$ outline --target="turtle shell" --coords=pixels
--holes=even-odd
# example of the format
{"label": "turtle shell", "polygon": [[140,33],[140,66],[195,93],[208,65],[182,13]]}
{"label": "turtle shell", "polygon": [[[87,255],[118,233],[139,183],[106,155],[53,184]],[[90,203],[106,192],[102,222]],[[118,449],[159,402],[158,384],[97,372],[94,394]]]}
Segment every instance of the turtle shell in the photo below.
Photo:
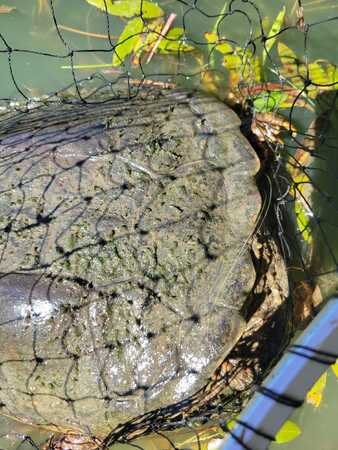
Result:
{"label": "turtle shell", "polygon": [[0,386],[1,412],[30,424],[98,434],[105,433],[120,423],[151,410],[181,401],[202,387],[222,359],[227,355],[241,335],[246,325],[241,313],[256,278],[248,246],[260,206],[260,199],[254,178],[259,166],[258,158],[239,130],[240,121],[235,113],[217,99],[197,93],[151,89],[140,93],[135,98],[70,104],[56,103],[13,115],[2,121],[0,136]]}

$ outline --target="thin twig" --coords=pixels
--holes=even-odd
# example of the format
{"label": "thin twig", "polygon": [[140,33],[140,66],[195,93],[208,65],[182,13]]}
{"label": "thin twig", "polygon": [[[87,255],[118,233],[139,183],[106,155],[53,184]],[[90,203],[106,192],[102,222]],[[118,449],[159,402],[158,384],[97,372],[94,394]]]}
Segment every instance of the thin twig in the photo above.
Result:
{"label": "thin twig", "polygon": [[135,85],[141,84],[144,85],[152,86],[156,86],[160,87],[164,89],[172,89],[176,87],[176,85],[175,83],[163,82],[155,80],[146,80],[130,79],[129,82],[130,84]]}
{"label": "thin twig", "polygon": [[[108,40],[108,36],[103,34],[89,32],[74,28],[62,25],[59,25],[59,29],[67,31],[72,32],[90,37],[91,37]],[[113,37],[114,39],[116,38],[114,37]]]}
{"label": "thin twig", "polygon": [[175,13],[171,13],[168,18],[160,33],[160,34],[151,51],[147,59],[146,64],[148,64],[150,62],[154,55],[160,43],[163,38],[167,33],[171,25],[177,16]]}
{"label": "thin twig", "polygon": [[48,4],[47,0],[38,0],[38,15],[41,15],[44,11],[48,10]]}
{"label": "thin twig", "polygon": [[320,10],[337,9],[338,7],[338,5],[330,5],[326,6],[321,6],[309,8],[306,9],[306,12],[309,12],[316,11],[316,12]]}
{"label": "thin twig", "polygon": [[322,4],[328,1],[326,0],[314,0],[307,3],[304,3],[303,7],[307,8],[308,6],[316,4]]}
{"label": "thin twig", "polygon": [[13,7],[5,5],[0,5],[0,14],[6,14],[10,13],[14,11],[16,11],[16,7]]}

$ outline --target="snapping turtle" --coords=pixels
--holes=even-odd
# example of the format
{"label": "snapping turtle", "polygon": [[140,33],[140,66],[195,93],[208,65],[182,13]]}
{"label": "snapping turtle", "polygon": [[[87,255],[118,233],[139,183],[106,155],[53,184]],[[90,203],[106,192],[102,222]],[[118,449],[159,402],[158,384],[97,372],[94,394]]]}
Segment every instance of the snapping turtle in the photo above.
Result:
{"label": "snapping turtle", "polygon": [[180,401],[199,389],[239,339],[246,325],[242,312],[255,279],[255,272],[248,249],[248,242],[260,209],[260,197],[254,178],[259,166],[258,158],[239,130],[240,121],[232,111],[220,101],[200,93],[152,89],[141,91],[135,98],[67,104],[58,103],[15,114],[2,121],[0,133],[0,397],[1,413],[31,424],[79,433],[101,436],[122,422],[148,411]]}

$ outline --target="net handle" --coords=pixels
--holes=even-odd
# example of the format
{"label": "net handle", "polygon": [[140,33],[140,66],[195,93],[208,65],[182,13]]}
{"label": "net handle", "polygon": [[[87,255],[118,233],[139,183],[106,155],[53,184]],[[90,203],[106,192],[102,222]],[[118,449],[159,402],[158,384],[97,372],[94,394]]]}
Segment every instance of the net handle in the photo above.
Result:
{"label": "net handle", "polygon": [[292,413],[295,408],[303,404],[306,394],[316,381],[338,357],[338,295],[334,295],[297,340],[295,344],[291,345],[283,357],[268,377],[262,386],[258,388],[256,393],[238,419],[229,436],[225,438],[220,450],[263,450],[267,449],[271,441],[283,424]]}

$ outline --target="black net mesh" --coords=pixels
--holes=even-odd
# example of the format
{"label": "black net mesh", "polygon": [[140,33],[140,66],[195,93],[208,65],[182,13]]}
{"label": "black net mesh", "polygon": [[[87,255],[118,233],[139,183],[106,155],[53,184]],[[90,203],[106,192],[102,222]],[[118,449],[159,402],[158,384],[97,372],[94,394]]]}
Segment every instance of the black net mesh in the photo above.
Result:
{"label": "black net mesh", "polygon": [[202,448],[211,439],[222,437],[231,419],[237,415],[282,354],[295,330],[306,326],[325,299],[337,290],[337,173],[338,169],[337,100],[338,73],[335,44],[337,24],[334,2],[191,1],[101,0],[34,0],[0,6],[0,211],[0,449],[91,449],[127,445],[138,448]]}

